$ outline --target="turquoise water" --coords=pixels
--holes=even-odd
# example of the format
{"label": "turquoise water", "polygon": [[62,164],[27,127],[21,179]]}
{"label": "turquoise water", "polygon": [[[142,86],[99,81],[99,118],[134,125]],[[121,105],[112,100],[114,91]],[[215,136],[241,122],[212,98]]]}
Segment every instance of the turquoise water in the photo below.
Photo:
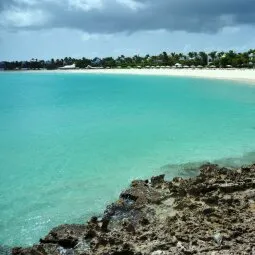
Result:
{"label": "turquoise water", "polygon": [[154,174],[165,172],[169,178],[179,174],[182,164],[218,160],[229,165],[238,163],[255,161],[255,91],[255,87],[227,81],[165,77],[112,75],[66,74],[1,73],[0,78],[0,245],[29,245],[36,242],[54,226],[65,223],[85,222],[92,214],[102,212],[106,204],[116,199],[119,193],[133,178],[145,178]]}

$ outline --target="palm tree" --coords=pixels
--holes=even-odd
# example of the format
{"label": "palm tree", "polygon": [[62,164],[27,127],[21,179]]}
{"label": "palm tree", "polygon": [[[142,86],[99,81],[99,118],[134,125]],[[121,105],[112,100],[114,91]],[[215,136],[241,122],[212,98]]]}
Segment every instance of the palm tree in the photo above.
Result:
{"label": "palm tree", "polygon": [[188,55],[190,59],[193,59],[195,56],[195,52],[189,52]]}
{"label": "palm tree", "polygon": [[200,53],[199,51],[200,64],[204,66],[207,65],[207,54],[206,53],[201,51]]}
{"label": "palm tree", "polygon": [[217,55],[217,51],[213,51],[208,54],[211,58],[213,63],[215,60]]}

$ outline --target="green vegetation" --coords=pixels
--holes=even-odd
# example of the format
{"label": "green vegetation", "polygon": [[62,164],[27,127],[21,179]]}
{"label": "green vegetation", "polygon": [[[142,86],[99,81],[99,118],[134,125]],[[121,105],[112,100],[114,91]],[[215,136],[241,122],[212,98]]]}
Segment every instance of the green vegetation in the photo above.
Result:
{"label": "green vegetation", "polygon": [[136,55],[132,57],[126,57],[122,55],[116,58],[110,57],[89,59],[85,58],[79,59],[72,58],[56,59],[52,59],[47,61],[34,59],[27,61],[0,62],[0,69],[9,70],[32,69],[32,70],[43,69],[53,70],[67,65],[75,64],[76,68],[98,67],[109,68],[132,68],[136,67],[141,68],[158,67],[168,67],[176,65],[177,63],[181,66],[192,67],[196,66],[205,67],[207,66],[224,68],[228,67],[245,68],[255,68],[255,49],[246,52],[238,53],[234,51],[224,52],[218,52],[214,51],[209,53],[201,52],[190,52],[186,55],[181,53],[170,53],[164,52],[156,56],[147,55],[143,57]]}

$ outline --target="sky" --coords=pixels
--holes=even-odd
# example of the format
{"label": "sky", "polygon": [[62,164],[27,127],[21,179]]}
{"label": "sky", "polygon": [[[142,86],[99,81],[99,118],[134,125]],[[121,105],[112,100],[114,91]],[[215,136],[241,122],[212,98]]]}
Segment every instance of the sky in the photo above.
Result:
{"label": "sky", "polygon": [[246,51],[251,48],[255,49],[255,0],[0,0],[0,61],[17,60],[28,60],[32,58],[45,59],[69,57],[82,58],[102,57],[123,55],[128,56],[135,55],[158,54],[163,51],[170,52],[178,52],[224,50]]}

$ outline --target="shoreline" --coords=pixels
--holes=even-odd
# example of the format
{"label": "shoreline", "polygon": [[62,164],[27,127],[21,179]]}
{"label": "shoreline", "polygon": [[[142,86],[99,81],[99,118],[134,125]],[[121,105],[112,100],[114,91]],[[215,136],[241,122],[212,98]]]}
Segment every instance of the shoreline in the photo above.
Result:
{"label": "shoreline", "polygon": [[114,74],[123,75],[147,75],[160,76],[183,77],[199,78],[212,79],[231,80],[236,81],[242,81],[251,84],[255,85],[255,69],[76,69],[72,70],[43,70],[11,71],[3,71],[7,73],[9,72],[34,73],[42,73],[71,74],[107,74],[116,75]]}
{"label": "shoreline", "polygon": [[199,173],[196,177],[185,179],[177,177],[170,181],[166,181],[163,175],[153,177],[149,180],[134,180],[128,189],[122,192],[116,202],[106,207],[104,214],[99,218],[95,216],[85,224],[61,225],[52,229],[48,235],[40,240],[39,244],[29,248],[15,247],[12,251],[12,255],[62,255],[66,254],[79,255],[140,255],[201,254],[207,255],[218,254],[253,254],[255,250],[255,196],[255,164],[234,169],[221,167],[208,163],[197,169]]}

